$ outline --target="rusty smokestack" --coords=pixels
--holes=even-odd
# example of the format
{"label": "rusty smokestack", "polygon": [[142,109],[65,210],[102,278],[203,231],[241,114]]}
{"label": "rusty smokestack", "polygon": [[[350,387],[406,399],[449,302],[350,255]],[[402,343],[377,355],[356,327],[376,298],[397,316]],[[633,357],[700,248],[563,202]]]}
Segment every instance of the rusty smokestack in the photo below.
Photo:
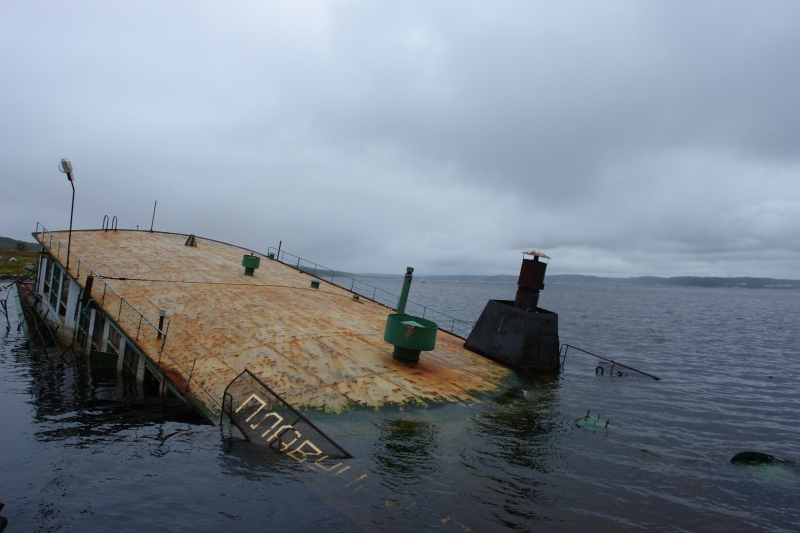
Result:
{"label": "rusty smokestack", "polygon": [[536,312],[538,305],[539,293],[544,287],[544,278],[547,264],[539,259],[550,259],[547,255],[538,250],[523,251],[523,259],[518,280],[518,288],[514,304],[516,308],[532,312]]}

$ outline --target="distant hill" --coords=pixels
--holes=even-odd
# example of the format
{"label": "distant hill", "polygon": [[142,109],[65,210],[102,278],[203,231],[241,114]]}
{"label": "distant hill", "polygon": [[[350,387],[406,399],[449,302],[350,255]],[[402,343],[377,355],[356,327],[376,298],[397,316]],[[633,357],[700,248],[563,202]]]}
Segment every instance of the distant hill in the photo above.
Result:
{"label": "distant hill", "polygon": [[[646,286],[685,286],[729,288],[779,288],[800,289],[800,280],[744,277],[700,277],[694,276],[668,277],[643,276],[639,277],[618,278],[568,274],[557,274],[545,276],[545,284],[604,284]],[[415,280],[475,282],[516,283],[518,275],[426,275],[419,273],[415,273]],[[336,276],[345,276],[363,279],[369,278],[390,279],[400,280],[404,276],[399,274],[385,274],[375,273],[357,274],[346,272],[336,271]],[[312,267],[301,266],[302,270],[322,278],[329,278],[333,272],[318,267],[312,271]]]}
{"label": "distant hill", "polygon": [[39,251],[42,247],[37,243],[23,241],[19,241],[15,239],[6,237],[0,237],[0,249],[17,250],[17,244],[21,242],[25,245],[27,250],[35,251]]}
{"label": "distant hill", "polygon": [[516,283],[518,279],[518,276],[512,275],[494,275],[492,276],[481,277],[478,281],[485,282],[511,282]]}
{"label": "distant hill", "polygon": [[689,286],[723,288],[789,288],[800,289],[800,280],[744,277],[708,277],[686,276],[665,278],[665,277],[646,276],[623,278],[609,278],[593,276],[573,275],[552,275],[545,278],[545,283],[600,284],[632,285],[641,286]]}
{"label": "distant hill", "polygon": [[[639,277],[617,278],[569,274],[559,274],[545,276],[545,284],[606,284],[644,286],[685,286],[731,288],[785,288],[800,289],[800,280],[742,277],[700,277],[694,276],[668,277],[643,276]],[[420,275],[415,275],[415,279],[425,280],[516,283],[518,276],[514,275]],[[366,277],[400,279],[402,275],[384,274],[360,274],[353,277]]]}
{"label": "distant hill", "polygon": [[[424,275],[414,272],[414,280],[456,281],[484,281],[486,277],[485,275]],[[368,273],[369,274],[353,274],[352,276],[360,278],[371,278],[394,279],[402,279],[405,275]],[[513,276],[510,276],[515,282],[517,278]]]}

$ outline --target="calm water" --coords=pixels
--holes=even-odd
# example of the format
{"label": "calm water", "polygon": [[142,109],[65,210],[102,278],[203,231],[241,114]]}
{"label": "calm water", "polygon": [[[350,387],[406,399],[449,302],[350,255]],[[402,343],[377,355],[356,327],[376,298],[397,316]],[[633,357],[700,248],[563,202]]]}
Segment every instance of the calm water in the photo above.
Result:
{"label": "calm water", "polygon": [[[539,305],[559,313],[561,341],[596,351],[663,378],[657,382],[645,378],[596,376],[594,358],[570,352],[560,377],[513,377],[506,392],[471,404],[379,411],[358,410],[338,416],[310,415],[321,427],[357,457],[328,472],[300,465],[229,437],[228,430],[201,424],[178,406],[139,402],[126,382],[27,346],[12,311],[11,328],[0,345],[0,498],[12,532],[59,531],[261,531],[274,528],[304,531],[800,531],[800,470],[795,466],[740,467],[728,462],[738,451],[757,450],[800,461],[800,291],[616,287],[547,284]],[[488,298],[513,298],[514,284],[415,281],[411,298],[467,320],[476,320]],[[575,427],[574,419],[589,410],[612,420],[608,432],[593,432]],[[379,281],[394,290],[400,282]]]}

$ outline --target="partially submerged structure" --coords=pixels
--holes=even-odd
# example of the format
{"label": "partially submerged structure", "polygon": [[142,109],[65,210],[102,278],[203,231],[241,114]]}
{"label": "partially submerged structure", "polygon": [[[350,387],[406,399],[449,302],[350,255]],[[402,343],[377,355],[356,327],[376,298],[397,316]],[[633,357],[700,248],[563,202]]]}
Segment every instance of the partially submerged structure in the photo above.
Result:
{"label": "partially submerged structure", "polygon": [[[190,235],[130,230],[89,230],[72,232],[70,269],[66,271],[67,232],[52,232],[38,227],[34,236],[43,246],[36,292],[38,310],[63,344],[74,344],[77,352],[113,363],[118,369],[133,374],[144,392],[175,395],[193,404],[211,421],[221,413],[225,388],[246,369],[290,406],[338,411],[356,406],[375,407],[390,404],[472,401],[481,394],[498,390],[511,370],[464,348],[464,338],[439,329],[434,347],[414,364],[392,357],[394,346],[384,340],[389,308],[338,285],[317,279],[310,273],[248,249]],[[418,326],[404,324],[411,331]]]}
{"label": "partially submerged structure", "polygon": [[558,314],[538,307],[539,292],[544,289],[544,278],[547,264],[542,260],[550,258],[539,250],[523,251],[523,259],[518,282],[518,288],[515,301],[495,300],[489,301],[466,341],[465,347],[492,359],[525,371],[558,371],[559,365]]}

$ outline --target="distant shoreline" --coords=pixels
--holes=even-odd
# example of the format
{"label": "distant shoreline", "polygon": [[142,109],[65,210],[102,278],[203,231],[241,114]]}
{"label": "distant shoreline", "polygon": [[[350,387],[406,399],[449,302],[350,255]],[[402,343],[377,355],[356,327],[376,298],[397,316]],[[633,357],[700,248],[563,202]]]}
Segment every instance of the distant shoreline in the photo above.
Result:
{"label": "distant shoreline", "polygon": [[[546,284],[579,284],[602,285],[657,286],[672,286],[718,288],[737,288],[800,289],[800,280],[795,280],[768,278],[738,277],[702,277],[692,276],[670,277],[643,276],[639,277],[619,278],[566,274],[546,276],[545,280]],[[498,283],[514,283],[518,280],[516,275],[496,275],[492,276],[476,275],[416,275],[416,280]],[[354,274],[353,277],[362,278],[389,279],[402,279],[402,276],[378,274]]]}

